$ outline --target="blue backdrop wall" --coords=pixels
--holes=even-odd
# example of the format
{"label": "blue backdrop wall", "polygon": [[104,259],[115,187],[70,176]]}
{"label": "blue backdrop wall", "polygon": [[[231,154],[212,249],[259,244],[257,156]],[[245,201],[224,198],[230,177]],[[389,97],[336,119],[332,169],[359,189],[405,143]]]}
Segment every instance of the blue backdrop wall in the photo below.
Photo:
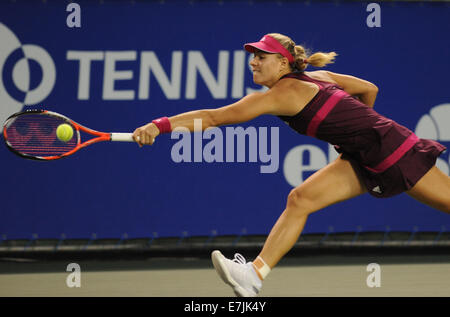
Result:
{"label": "blue backdrop wall", "polygon": [[[374,109],[402,124],[424,137],[437,139],[450,146],[450,97],[448,84],[450,41],[450,5],[443,3],[379,3],[381,26],[368,27],[368,2],[286,2],[280,1],[182,2],[78,1],[82,27],[69,27],[66,22],[74,21],[64,1],[1,1],[0,6],[0,118],[2,122],[12,113],[29,108],[42,108],[59,112],[86,126],[102,131],[129,132],[157,117],[203,108],[213,108],[229,104],[260,87],[253,84],[243,43],[259,40],[266,33],[277,32],[286,34],[312,51],[336,51],[340,56],[326,69],[359,77],[375,83],[380,90]],[[223,157],[224,162],[207,162],[205,157],[194,163],[195,145],[202,150],[210,140],[198,138],[204,145],[192,141],[192,162],[177,162],[175,153],[180,140],[163,134],[152,147],[140,148],[134,144],[101,143],[85,149],[66,159],[50,162],[36,162],[17,158],[4,147],[0,147],[1,176],[0,233],[10,239],[27,238],[35,234],[40,238],[57,238],[64,234],[68,238],[90,237],[94,232],[98,238],[119,237],[126,233],[130,238],[150,236],[208,235],[215,229],[218,235],[239,234],[267,234],[284,208],[289,190],[337,156],[327,144],[297,134],[275,117],[264,116],[240,126],[255,132],[262,144],[267,130],[270,161],[265,158],[259,145],[256,158],[251,159],[250,142],[239,150],[247,153],[243,163]],[[450,227],[450,216],[420,204],[405,194],[389,199],[379,200],[367,195],[329,207],[312,215],[305,228],[305,233],[326,232],[332,227],[335,232],[382,230],[389,226],[391,230],[439,230]],[[444,152],[437,164],[445,173],[449,174],[449,153]]]}

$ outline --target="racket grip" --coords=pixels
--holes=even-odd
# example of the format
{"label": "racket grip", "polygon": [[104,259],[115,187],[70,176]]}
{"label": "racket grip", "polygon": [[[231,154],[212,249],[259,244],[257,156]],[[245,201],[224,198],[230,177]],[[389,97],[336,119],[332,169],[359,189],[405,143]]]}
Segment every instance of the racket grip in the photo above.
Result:
{"label": "racket grip", "polygon": [[134,142],[132,135],[134,135],[131,133],[111,133],[111,141],[126,142]]}

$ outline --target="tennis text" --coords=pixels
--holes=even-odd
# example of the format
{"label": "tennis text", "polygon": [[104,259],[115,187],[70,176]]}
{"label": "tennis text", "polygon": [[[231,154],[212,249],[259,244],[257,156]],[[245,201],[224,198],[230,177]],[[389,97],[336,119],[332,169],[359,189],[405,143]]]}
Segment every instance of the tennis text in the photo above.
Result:
{"label": "tennis text", "polygon": [[[217,75],[212,71],[202,52],[198,51],[173,51],[171,55],[171,68],[166,73],[155,51],[138,51],[134,50],[122,51],[91,51],[67,50],[67,60],[78,62],[78,86],[77,99],[82,100],[91,100],[91,81],[101,82],[101,100],[151,100],[150,92],[155,93],[153,86],[157,83],[168,100],[178,100],[184,98],[189,100],[196,99],[198,88],[206,86],[214,99],[223,99],[230,98],[237,99],[256,91],[264,91],[268,89],[260,86],[254,89],[245,85],[245,71],[250,72],[248,62],[253,57],[242,50],[231,51],[219,51],[217,55]],[[98,67],[103,68],[102,72],[95,71]],[[232,83],[230,89],[228,85],[230,78]],[[125,85],[129,89],[117,88]],[[97,99],[100,91],[95,91]],[[181,75],[186,73],[184,81]]]}
{"label": "tennis text", "polygon": [[[254,127],[225,127],[225,135],[222,129],[218,128],[208,128],[202,132],[202,119],[194,119],[194,133],[191,134],[189,128],[178,127],[171,133],[171,139],[175,139],[179,140],[172,146],[171,153],[172,160],[177,163],[186,162],[205,162],[209,163],[218,162],[248,162],[257,162],[268,163],[260,166],[260,173],[274,173],[278,171],[279,165],[279,127],[270,127],[270,150],[269,147],[268,127],[259,127],[258,130]],[[204,144],[202,140],[209,140]]]}

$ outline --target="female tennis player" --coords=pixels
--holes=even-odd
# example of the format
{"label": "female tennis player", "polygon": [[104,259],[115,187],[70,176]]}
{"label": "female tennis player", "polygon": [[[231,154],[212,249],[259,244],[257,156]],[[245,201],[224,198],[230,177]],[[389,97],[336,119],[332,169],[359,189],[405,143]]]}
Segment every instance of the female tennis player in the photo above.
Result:
{"label": "female tennis player", "polygon": [[289,193],[284,210],[272,229],[260,253],[254,261],[248,262],[238,253],[233,260],[225,258],[218,250],[212,253],[213,264],[222,279],[231,286],[237,296],[256,296],[262,287],[262,282],[285,254],[291,249],[298,239],[310,214],[333,204],[344,201],[368,192],[378,198],[388,197],[405,192],[416,200],[441,211],[450,213],[450,178],[435,166],[436,159],[445,150],[444,146],[432,140],[418,138],[412,131],[377,113],[373,108],[378,90],[377,86],[365,80],[351,76],[325,71],[305,72],[307,64],[317,67],[322,67],[332,62],[337,54],[318,52],[308,57],[303,47],[296,45],[289,37],[276,33],[266,35],[258,42],[245,44],[245,49],[255,55],[251,62],[254,83],[270,88],[265,92],[253,93],[232,104],[220,108],[187,112],[169,118],[163,117],[135,130],[133,136],[140,146],[153,143],[157,136],[178,127],[185,127],[194,132],[194,119],[202,119],[202,129],[245,122],[265,114],[271,114],[279,117],[297,132],[320,139],[334,145],[340,156],[333,162],[318,171]]}

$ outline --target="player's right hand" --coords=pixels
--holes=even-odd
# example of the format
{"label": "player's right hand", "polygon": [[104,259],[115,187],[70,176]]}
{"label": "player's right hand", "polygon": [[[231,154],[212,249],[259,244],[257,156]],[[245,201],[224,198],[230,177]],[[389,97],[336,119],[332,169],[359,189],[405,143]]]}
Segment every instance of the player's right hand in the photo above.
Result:
{"label": "player's right hand", "polygon": [[154,143],[155,139],[160,133],[159,129],[157,127],[154,123],[149,123],[136,129],[133,133],[133,138],[136,143],[141,147],[144,145],[151,145]]}

